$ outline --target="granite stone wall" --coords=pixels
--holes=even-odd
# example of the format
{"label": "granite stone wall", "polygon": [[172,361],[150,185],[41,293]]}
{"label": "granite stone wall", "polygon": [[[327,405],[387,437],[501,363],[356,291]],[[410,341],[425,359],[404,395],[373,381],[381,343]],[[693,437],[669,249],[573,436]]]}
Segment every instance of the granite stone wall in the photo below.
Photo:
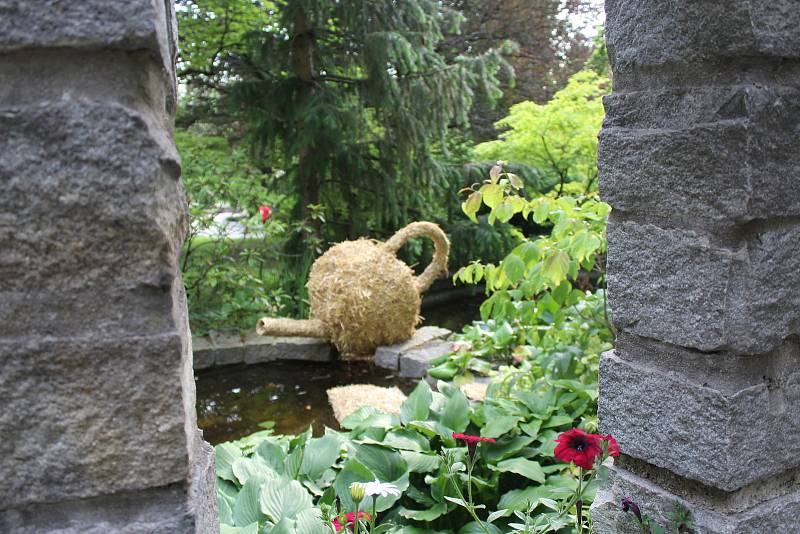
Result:
{"label": "granite stone wall", "polygon": [[618,333],[616,349],[605,354],[601,364],[599,417],[602,431],[616,436],[625,455],[614,470],[614,486],[600,493],[593,509],[597,534],[639,532],[634,522],[617,509],[621,496],[629,496],[663,524],[676,499],[692,511],[698,533],[795,532],[800,514],[800,310],[800,4],[795,0],[718,0],[714,1],[606,0],[608,48],[613,70],[613,94],[605,99],[607,115],[600,138],[601,194],[614,207],[608,227],[608,295]]}
{"label": "granite stone wall", "polygon": [[171,135],[176,103],[176,29],[172,0],[78,1],[0,0],[0,407],[0,533],[217,532],[212,448],[202,440],[196,424],[191,348],[185,300],[176,258],[188,223],[179,160]]}

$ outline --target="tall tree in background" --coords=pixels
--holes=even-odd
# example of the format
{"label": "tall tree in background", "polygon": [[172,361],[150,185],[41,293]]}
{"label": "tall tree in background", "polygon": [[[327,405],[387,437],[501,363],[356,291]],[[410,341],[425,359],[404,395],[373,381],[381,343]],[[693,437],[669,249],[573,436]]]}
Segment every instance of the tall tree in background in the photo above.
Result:
{"label": "tall tree in background", "polygon": [[589,0],[498,0],[490,2],[483,0],[445,0],[448,6],[461,12],[465,18],[461,32],[447,37],[440,45],[440,51],[450,56],[466,53],[478,53],[499,46],[508,39],[514,41],[519,47],[507,56],[516,73],[516,84],[511,87],[502,85],[503,96],[494,106],[479,97],[470,114],[473,136],[478,141],[490,140],[498,136],[493,124],[507,114],[511,106],[525,100],[543,104],[565,85],[570,77],[582,68],[592,51],[592,43],[570,22],[573,17],[583,15],[586,20],[593,20],[599,7],[598,2]]}
{"label": "tall tree in background", "polygon": [[[489,47],[477,55],[457,55],[448,59],[436,50],[448,32],[457,31],[461,16],[435,0],[405,0],[396,2],[307,0],[216,2],[184,2],[178,16],[185,26],[187,18],[201,31],[215,30],[184,60],[186,80],[201,93],[216,95],[227,102],[245,125],[257,154],[273,159],[286,172],[274,185],[295,190],[298,216],[306,216],[310,206],[324,202],[328,224],[315,232],[331,239],[386,232],[412,218],[431,213],[440,205],[442,196],[457,185],[451,180],[454,169],[444,163],[453,134],[468,127],[468,113],[476,93],[489,103],[500,96],[498,73],[506,64],[499,53]],[[242,31],[241,17],[247,18],[252,31]],[[230,19],[234,10],[240,20]]]}

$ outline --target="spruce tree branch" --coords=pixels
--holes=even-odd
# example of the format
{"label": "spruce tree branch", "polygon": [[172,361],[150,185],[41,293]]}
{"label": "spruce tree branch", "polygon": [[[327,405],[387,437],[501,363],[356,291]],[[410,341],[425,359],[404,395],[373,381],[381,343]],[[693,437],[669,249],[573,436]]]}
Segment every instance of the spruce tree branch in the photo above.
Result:
{"label": "spruce tree branch", "polygon": [[366,79],[351,78],[337,75],[326,74],[324,75],[317,75],[312,78],[316,81],[329,81],[338,83],[353,84],[357,84],[364,83]]}

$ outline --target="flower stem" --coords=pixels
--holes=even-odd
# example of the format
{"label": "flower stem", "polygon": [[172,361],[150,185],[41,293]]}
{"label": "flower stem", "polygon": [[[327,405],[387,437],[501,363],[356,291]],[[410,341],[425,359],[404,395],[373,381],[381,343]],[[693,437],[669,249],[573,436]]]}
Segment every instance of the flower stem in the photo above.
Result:
{"label": "flower stem", "polygon": [[459,498],[467,504],[466,508],[468,512],[474,520],[486,534],[491,534],[491,533],[484,523],[478,516],[475,511],[474,505],[472,501],[472,492],[471,488],[472,482],[472,463],[471,459],[468,463],[468,498],[465,502],[464,496],[459,484],[454,479],[453,484]]}
{"label": "flower stem", "polygon": [[[354,526],[354,534],[359,534],[360,527],[359,524],[359,502],[356,502],[355,505]],[[343,530],[346,530],[346,526],[345,529]]]}
{"label": "flower stem", "polygon": [[372,512],[370,520],[370,534],[373,534],[376,521],[376,509],[377,495],[373,495],[372,498]]}
{"label": "flower stem", "polygon": [[582,530],[583,523],[581,515],[581,510],[583,485],[583,468],[579,466],[579,473],[578,486],[576,496],[577,496],[576,503],[578,506],[577,523],[578,521],[578,533],[581,534]]}

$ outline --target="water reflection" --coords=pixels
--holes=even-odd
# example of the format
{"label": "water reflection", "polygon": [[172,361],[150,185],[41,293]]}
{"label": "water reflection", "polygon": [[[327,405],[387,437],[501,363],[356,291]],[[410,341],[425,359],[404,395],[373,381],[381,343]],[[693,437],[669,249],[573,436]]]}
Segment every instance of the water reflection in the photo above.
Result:
{"label": "water reflection", "polygon": [[389,372],[365,363],[334,362],[328,363],[286,362],[269,362],[262,364],[226,366],[196,371],[198,425],[204,432],[205,439],[213,444],[239,438],[261,429],[258,424],[265,421],[275,421],[275,432],[283,434],[297,434],[312,425],[315,435],[321,435],[325,426],[339,428],[327,400],[326,390],[332,387],[357,383],[385,386],[397,386],[406,393],[412,390],[416,381],[396,377]]}

